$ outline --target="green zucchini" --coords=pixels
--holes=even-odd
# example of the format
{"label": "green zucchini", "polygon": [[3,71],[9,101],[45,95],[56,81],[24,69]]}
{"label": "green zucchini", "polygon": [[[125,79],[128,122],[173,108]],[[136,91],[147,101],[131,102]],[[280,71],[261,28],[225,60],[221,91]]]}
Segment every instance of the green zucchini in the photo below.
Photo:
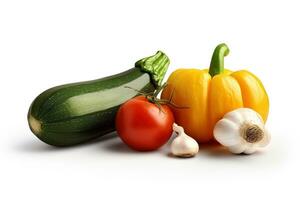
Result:
{"label": "green zucchini", "polygon": [[169,58],[162,52],[158,51],[155,55],[140,60],[135,63],[135,67],[119,74],[95,80],[68,84],[55,87],[49,89],[38,95],[29,108],[28,117],[28,121],[30,129],[39,139],[48,144],[56,146],[68,146],[82,143],[106,134],[115,130],[115,116],[120,105],[139,94],[138,92],[129,88],[125,87],[126,86],[145,92],[152,92],[160,85],[169,65]]}

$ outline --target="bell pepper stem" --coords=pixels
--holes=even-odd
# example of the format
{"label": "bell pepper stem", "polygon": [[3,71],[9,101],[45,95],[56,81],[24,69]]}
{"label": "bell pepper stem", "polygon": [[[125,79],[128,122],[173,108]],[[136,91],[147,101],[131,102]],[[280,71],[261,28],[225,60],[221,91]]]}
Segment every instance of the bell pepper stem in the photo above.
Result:
{"label": "bell pepper stem", "polygon": [[224,43],[222,43],[217,46],[214,51],[212,57],[209,70],[209,73],[212,77],[223,72],[224,70],[224,57],[228,55],[229,54],[229,50],[228,46]]}

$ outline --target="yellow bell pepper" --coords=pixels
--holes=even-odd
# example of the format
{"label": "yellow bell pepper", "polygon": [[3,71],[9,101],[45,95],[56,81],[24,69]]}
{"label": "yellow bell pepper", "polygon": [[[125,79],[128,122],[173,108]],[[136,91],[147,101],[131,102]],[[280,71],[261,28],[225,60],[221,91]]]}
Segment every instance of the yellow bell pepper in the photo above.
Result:
{"label": "yellow bell pepper", "polygon": [[219,120],[228,112],[238,108],[245,107],[250,108],[259,113],[265,122],[267,120],[269,108],[269,102],[267,94],[260,80],[253,74],[245,70],[233,72],[224,69],[224,57],[228,55],[229,49],[226,44],[220,44],[215,48],[209,69],[200,70],[198,69],[178,69],[171,74],[167,81],[167,85],[164,89],[161,96],[162,99],[170,99],[172,95],[172,103],[181,106],[186,106],[189,108],[179,108],[173,107],[171,108],[174,114],[176,123],[184,127],[186,133],[195,139],[199,142],[207,142],[213,138],[213,129],[215,124]]}

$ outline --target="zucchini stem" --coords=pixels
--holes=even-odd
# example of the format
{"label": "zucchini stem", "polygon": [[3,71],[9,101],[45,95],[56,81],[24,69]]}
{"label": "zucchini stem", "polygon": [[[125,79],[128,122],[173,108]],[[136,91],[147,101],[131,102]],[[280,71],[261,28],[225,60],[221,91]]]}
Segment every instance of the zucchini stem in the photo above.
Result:
{"label": "zucchini stem", "polygon": [[135,63],[135,67],[139,68],[143,71],[148,73],[150,76],[152,82],[155,86],[156,88],[160,86],[161,86],[162,81],[170,63],[170,61],[166,54],[161,51],[158,51],[155,55],[148,57],[144,58],[140,60]]}

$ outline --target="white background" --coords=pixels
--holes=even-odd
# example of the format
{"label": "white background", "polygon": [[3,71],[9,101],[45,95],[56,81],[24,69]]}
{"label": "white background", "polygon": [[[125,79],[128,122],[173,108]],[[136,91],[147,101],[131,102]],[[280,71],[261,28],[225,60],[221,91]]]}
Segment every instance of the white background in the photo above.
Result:
{"label": "white background", "polygon": [[[0,73],[1,101],[0,162],[0,199],[130,199],[227,199],[253,199],[257,198],[280,199],[299,199],[299,150],[300,136],[299,127],[299,78],[300,34],[299,27],[300,11],[296,1],[234,1],[230,0],[222,1],[165,1],[161,0],[143,1],[139,0],[81,1],[72,0],[32,1],[4,1],[0,2]],[[169,149],[166,145],[157,152],[139,153],[131,151],[116,137],[109,136],[95,142],[65,149],[51,147],[39,141],[30,131],[27,124],[26,115],[30,104],[34,97],[47,88],[64,83],[94,79],[121,72],[132,67],[135,61],[143,57],[154,54],[158,50],[165,51],[172,61],[167,75],[177,68],[186,67],[205,68],[209,65],[212,52],[215,46],[222,42],[226,42],[232,51],[225,61],[226,67],[233,70],[246,69],[256,74],[263,82],[270,98],[270,114],[267,124],[273,136],[270,146],[260,153],[249,156],[235,156],[221,150],[202,145],[198,155],[191,159],[176,159],[167,156]]]}

